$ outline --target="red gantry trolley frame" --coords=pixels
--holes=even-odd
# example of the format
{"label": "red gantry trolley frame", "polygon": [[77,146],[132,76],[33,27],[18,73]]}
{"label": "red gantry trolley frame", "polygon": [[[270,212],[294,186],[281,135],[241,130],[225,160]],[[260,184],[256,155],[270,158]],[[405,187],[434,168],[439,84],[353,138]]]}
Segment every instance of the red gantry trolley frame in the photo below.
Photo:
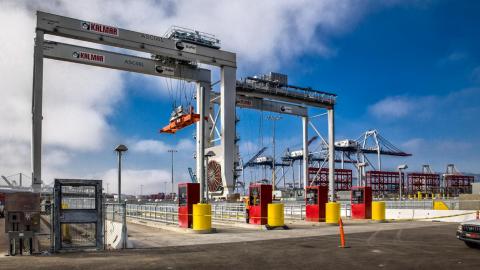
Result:
{"label": "red gantry trolley frame", "polygon": [[[347,191],[351,189],[352,183],[352,170],[348,169],[335,169],[334,171],[335,191]],[[329,168],[319,168],[309,167],[309,181],[308,186],[324,186],[328,187],[328,178]]]}
{"label": "red gantry trolley frame", "polygon": [[428,193],[436,193],[440,192],[440,174],[430,173],[409,173],[407,177],[408,179],[408,190],[410,194],[416,194],[417,192]]}
{"label": "red gantry trolley frame", "polygon": [[471,193],[472,189],[472,185],[471,185],[474,181],[475,177],[474,176],[470,176],[458,174],[444,174],[444,178],[445,192],[448,194],[456,196],[456,195],[464,193]]}
{"label": "red gantry trolley frame", "polygon": [[[399,172],[387,171],[367,171],[366,174],[366,186],[372,187],[372,194],[378,196],[378,195],[395,194],[399,194],[399,180],[400,182]],[[407,190],[406,188],[403,172],[402,174],[402,187],[403,191]]]}

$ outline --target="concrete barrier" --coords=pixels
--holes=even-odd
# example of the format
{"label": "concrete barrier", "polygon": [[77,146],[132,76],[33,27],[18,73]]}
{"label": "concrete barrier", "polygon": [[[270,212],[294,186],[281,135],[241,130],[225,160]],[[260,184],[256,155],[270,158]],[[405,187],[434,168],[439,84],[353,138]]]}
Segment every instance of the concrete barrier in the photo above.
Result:
{"label": "concrete barrier", "polygon": [[[123,242],[124,240],[122,234],[123,226],[121,222],[117,222],[108,220],[105,220],[105,225],[107,229],[105,231],[105,244],[107,249],[122,249]],[[132,245],[128,240],[128,233],[126,233],[125,237],[127,237],[126,241],[127,245],[128,248],[132,247]]]}
{"label": "concrete barrier", "polygon": [[386,209],[386,220],[422,220],[429,221],[452,222],[462,222],[475,219],[476,217],[476,211],[468,210],[435,210],[413,209]]}

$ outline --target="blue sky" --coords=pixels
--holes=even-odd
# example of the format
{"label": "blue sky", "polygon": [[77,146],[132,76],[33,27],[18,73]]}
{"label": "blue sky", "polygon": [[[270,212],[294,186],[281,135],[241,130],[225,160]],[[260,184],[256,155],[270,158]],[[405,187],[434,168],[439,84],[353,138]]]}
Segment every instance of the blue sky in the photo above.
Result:
{"label": "blue sky", "polygon": [[[419,170],[422,164],[429,164],[437,171],[444,171],[447,163],[455,163],[459,169],[466,172],[479,173],[479,140],[480,130],[477,119],[480,112],[480,3],[476,1],[348,1],[266,1],[253,5],[247,1],[222,2],[209,9],[209,0],[195,2],[143,0],[132,3],[128,1],[108,2],[111,9],[101,9],[98,1],[81,2],[7,1],[0,5],[8,22],[15,21],[21,31],[8,33],[2,38],[0,63],[8,88],[22,91],[1,90],[10,101],[3,107],[11,118],[0,119],[1,125],[13,125],[0,135],[0,149],[14,153],[18,160],[0,159],[1,174],[11,174],[18,171],[29,172],[29,100],[31,81],[25,80],[21,74],[30,74],[34,18],[34,10],[38,9],[160,35],[172,24],[195,28],[215,34],[220,38],[225,49],[236,52],[239,65],[237,78],[275,71],[287,74],[291,84],[337,93],[336,122],[336,139],[355,138],[368,129],[376,129],[398,147],[414,155],[409,158],[385,158],[385,169],[392,168],[401,163],[407,163],[412,170]],[[45,150],[45,173],[48,183],[55,177],[67,176],[103,178],[115,187],[115,156],[111,150],[116,143],[126,143],[131,149],[126,158],[127,192],[136,193],[143,179],[146,191],[157,192],[164,186],[159,183],[170,179],[168,148],[179,148],[176,182],[188,180],[187,167],[193,166],[193,126],[173,135],[160,135],[157,130],[167,124],[172,102],[164,79],[62,63],[47,61],[46,74]],[[266,145],[271,138],[271,124],[264,119],[268,114],[238,109],[242,157],[246,159],[259,148],[261,137]],[[299,147],[301,140],[301,119],[285,116],[277,126],[279,154],[287,147]],[[9,54],[23,58],[24,67],[8,68]],[[321,118],[314,121],[326,137],[326,120]],[[10,42],[18,39],[26,41],[23,46]],[[310,110],[312,115],[322,111]],[[81,78],[93,78],[87,82]]]}
{"label": "blue sky", "polygon": [[[332,91],[338,94],[337,119],[337,137],[342,138],[356,138],[366,129],[377,129],[401,149],[412,152],[413,158],[406,159],[413,169],[420,169],[420,165],[431,163],[436,170],[442,171],[447,163],[456,163],[459,168],[477,173],[475,153],[478,148],[479,128],[473,123],[480,108],[479,102],[478,79],[475,70],[479,65],[479,18],[480,5],[473,2],[436,1],[423,5],[401,6],[373,11],[346,33],[328,38],[327,42],[335,52],[327,57],[313,53],[306,52],[295,59],[281,64],[274,70],[288,74],[291,82],[297,85]],[[123,130],[125,135],[143,137],[167,141],[191,137],[193,129],[187,129],[174,136],[156,134],[152,131],[164,124],[169,113],[170,105],[165,99],[153,99],[133,83],[129,87],[132,91],[120,112],[110,119],[114,125],[136,127]],[[437,111],[436,103],[424,113],[429,115],[419,119],[415,108],[401,116],[396,116],[395,110],[404,110],[403,106],[426,106],[418,100],[427,99],[444,99],[467,88],[472,89],[466,98],[462,98],[446,111]],[[239,133],[243,141],[259,142],[261,113],[237,109],[241,119]],[[286,117],[278,127],[279,141],[285,140],[284,146],[299,146],[301,121],[294,117]],[[427,143],[436,141],[440,144],[452,144],[441,160],[429,155],[436,155],[434,148],[431,154],[428,147],[419,147],[415,142]],[[380,111],[373,113],[371,107],[390,98],[401,101],[398,108],[389,108],[387,113]],[[271,138],[271,124],[264,120],[262,133],[266,144]],[[239,77],[270,71],[240,68]],[[460,110],[465,105],[473,112],[458,116],[455,111]],[[404,159],[388,159],[392,167]],[[325,122],[320,120],[319,124],[326,136]],[[442,100],[435,101],[441,107],[437,110],[445,109]],[[298,142],[289,145],[292,136],[296,136]],[[472,149],[462,149],[465,144],[472,145]],[[243,148],[247,153],[256,150]],[[297,131],[291,131],[292,124]],[[243,61],[239,57],[240,67]],[[264,117],[270,113],[264,112]]]}

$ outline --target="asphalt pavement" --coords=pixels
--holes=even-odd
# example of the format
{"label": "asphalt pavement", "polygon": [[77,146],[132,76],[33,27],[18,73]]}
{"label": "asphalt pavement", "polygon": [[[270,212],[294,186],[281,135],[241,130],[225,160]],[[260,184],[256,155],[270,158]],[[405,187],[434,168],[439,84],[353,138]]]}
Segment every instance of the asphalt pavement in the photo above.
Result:
{"label": "asphalt pavement", "polygon": [[169,269],[333,269],[447,269],[480,269],[480,250],[468,248],[465,244],[454,237],[457,224],[430,224],[433,226],[410,228],[402,228],[347,234],[347,244],[350,248],[339,248],[339,235],[326,235],[310,237],[290,238],[267,240],[166,247],[120,251],[58,254],[46,256],[0,257],[0,269]]}

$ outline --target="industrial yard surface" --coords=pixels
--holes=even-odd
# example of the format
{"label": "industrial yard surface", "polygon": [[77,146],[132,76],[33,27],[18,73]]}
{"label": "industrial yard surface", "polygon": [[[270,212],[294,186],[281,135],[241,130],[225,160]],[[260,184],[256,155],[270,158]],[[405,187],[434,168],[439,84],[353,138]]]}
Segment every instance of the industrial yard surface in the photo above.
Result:
{"label": "industrial yard surface", "polygon": [[[250,232],[240,229],[236,233],[236,239],[226,231],[221,234],[201,235],[183,234],[158,230],[156,235],[149,227],[135,225],[132,233],[139,235],[148,232],[150,237],[164,243],[165,247],[108,252],[58,254],[46,256],[0,257],[2,269],[24,269],[27,265],[29,269],[200,269],[260,269],[266,266],[270,269],[430,269],[480,269],[480,250],[468,248],[462,242],[455,239],[455,231],[458,224],[448,223],[410,222],[408,223],[374,224],[350,224],[345,227],[347,234],[347,244],[351,247],[344,249],[338,248],[339,239],[337,234],[331,234],[337,227],[315,227],[308,229],[293,229],[289,231],[264,231]],[[262,240],[254,241],[253,237],[264,239],[274,235],[283,235],[281,239]],[[316,231],[317,236],[299,237],[304,233]],[[229,243],[202,244],[216,241]],[[364,230],[369,232],[355,232]],[[328,235],[321,235],[324,231]]]}

